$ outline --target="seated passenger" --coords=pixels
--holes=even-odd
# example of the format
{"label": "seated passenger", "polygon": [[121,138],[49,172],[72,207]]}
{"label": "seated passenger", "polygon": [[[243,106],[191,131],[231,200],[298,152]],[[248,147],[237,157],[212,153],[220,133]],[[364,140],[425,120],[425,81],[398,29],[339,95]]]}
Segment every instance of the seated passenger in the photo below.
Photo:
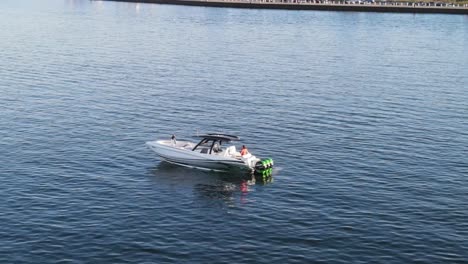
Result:
{"label": "seated passenger", "polygon": [[243,156],[249,153],[249,152],[245,145],[243,145],[240,153],[241,155],[242,156]]}
{"label": "seated passenger", "polygon": [[217,153],[222,151],[222,150],[219,144],[217,143],[215,143],[213,147],[213,152]]}

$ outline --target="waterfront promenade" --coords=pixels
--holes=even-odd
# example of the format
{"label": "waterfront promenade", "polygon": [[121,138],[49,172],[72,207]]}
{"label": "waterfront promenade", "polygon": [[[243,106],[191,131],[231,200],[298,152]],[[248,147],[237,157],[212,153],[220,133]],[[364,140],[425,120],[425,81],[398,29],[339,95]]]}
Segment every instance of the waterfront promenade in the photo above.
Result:
{"label": "waterfront promenade", "polygon": [[351,1],[325,1],[303,0],[279,0],[275,1],[269,0],[103,0],[106,1],[115,1],[126,2],[147,3],[166,4],[179,5],[202,6],[219,7],[242,8],[265,9],[307,10],[342,11],[373,12],[419,13],[433,13],[456,14],[463,14],[468,15],[468,4],[450,4],[434,2],[430,3],[393,2],[373,2]]}

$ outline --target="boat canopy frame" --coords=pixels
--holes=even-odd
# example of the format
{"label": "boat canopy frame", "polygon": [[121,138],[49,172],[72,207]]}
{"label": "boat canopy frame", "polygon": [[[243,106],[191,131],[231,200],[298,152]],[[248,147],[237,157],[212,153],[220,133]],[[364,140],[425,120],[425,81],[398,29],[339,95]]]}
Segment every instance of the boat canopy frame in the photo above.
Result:
{"label": "boat canopy frame", "polygon": [[211,145],[209,148],[209,154],[213,154],[212,153],[217,142],[219,142],[219,146],[221,146],[223,142],[237,141],[241,139],[237,136],[224,134],[212,133],[208,133],[210,134],[197,135],[197,137],[201,137],[202,138],[200,142],[191,150],[194,151],[201,145],[208,143],[212,141]]}
{"label": "boat canopy frame", "polygon": [[198,135],[196,137],[204,138],[205,139],[209,139],[220,140],[228,142],[233,141],[239,141],[240,139],[240,137],[233,135],[218,133],[210,133],[206,134]]}

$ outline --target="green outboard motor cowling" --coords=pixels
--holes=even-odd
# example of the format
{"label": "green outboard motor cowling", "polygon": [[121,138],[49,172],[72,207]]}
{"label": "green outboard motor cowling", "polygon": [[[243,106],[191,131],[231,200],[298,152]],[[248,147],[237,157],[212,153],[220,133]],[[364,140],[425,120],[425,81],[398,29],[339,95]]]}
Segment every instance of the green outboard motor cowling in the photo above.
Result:
{"label": "green outboard motor cowling", "polygon": [[255,166],[255,171],[258,172],[259,172],[272,168],[274,164],[273,160],[270,158],[265,158],[267,159],[263,159],[257,162]]}

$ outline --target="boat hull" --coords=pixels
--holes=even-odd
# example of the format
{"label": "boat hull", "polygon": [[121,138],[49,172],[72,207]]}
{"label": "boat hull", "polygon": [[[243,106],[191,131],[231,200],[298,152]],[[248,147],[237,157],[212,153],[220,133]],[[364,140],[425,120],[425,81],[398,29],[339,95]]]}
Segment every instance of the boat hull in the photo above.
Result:
{"label": "boat hull", "polygon": [[151,149],[162,159],[168,162],[184,166],[210,170],[218,170],[222,171],[235,170],[250,170],[250,167],[244,161],[237,159],[215,155],[205,154],[200,153],[196,152],[180,147],[169,146],[157,141],[152,141],[145,144]]}

